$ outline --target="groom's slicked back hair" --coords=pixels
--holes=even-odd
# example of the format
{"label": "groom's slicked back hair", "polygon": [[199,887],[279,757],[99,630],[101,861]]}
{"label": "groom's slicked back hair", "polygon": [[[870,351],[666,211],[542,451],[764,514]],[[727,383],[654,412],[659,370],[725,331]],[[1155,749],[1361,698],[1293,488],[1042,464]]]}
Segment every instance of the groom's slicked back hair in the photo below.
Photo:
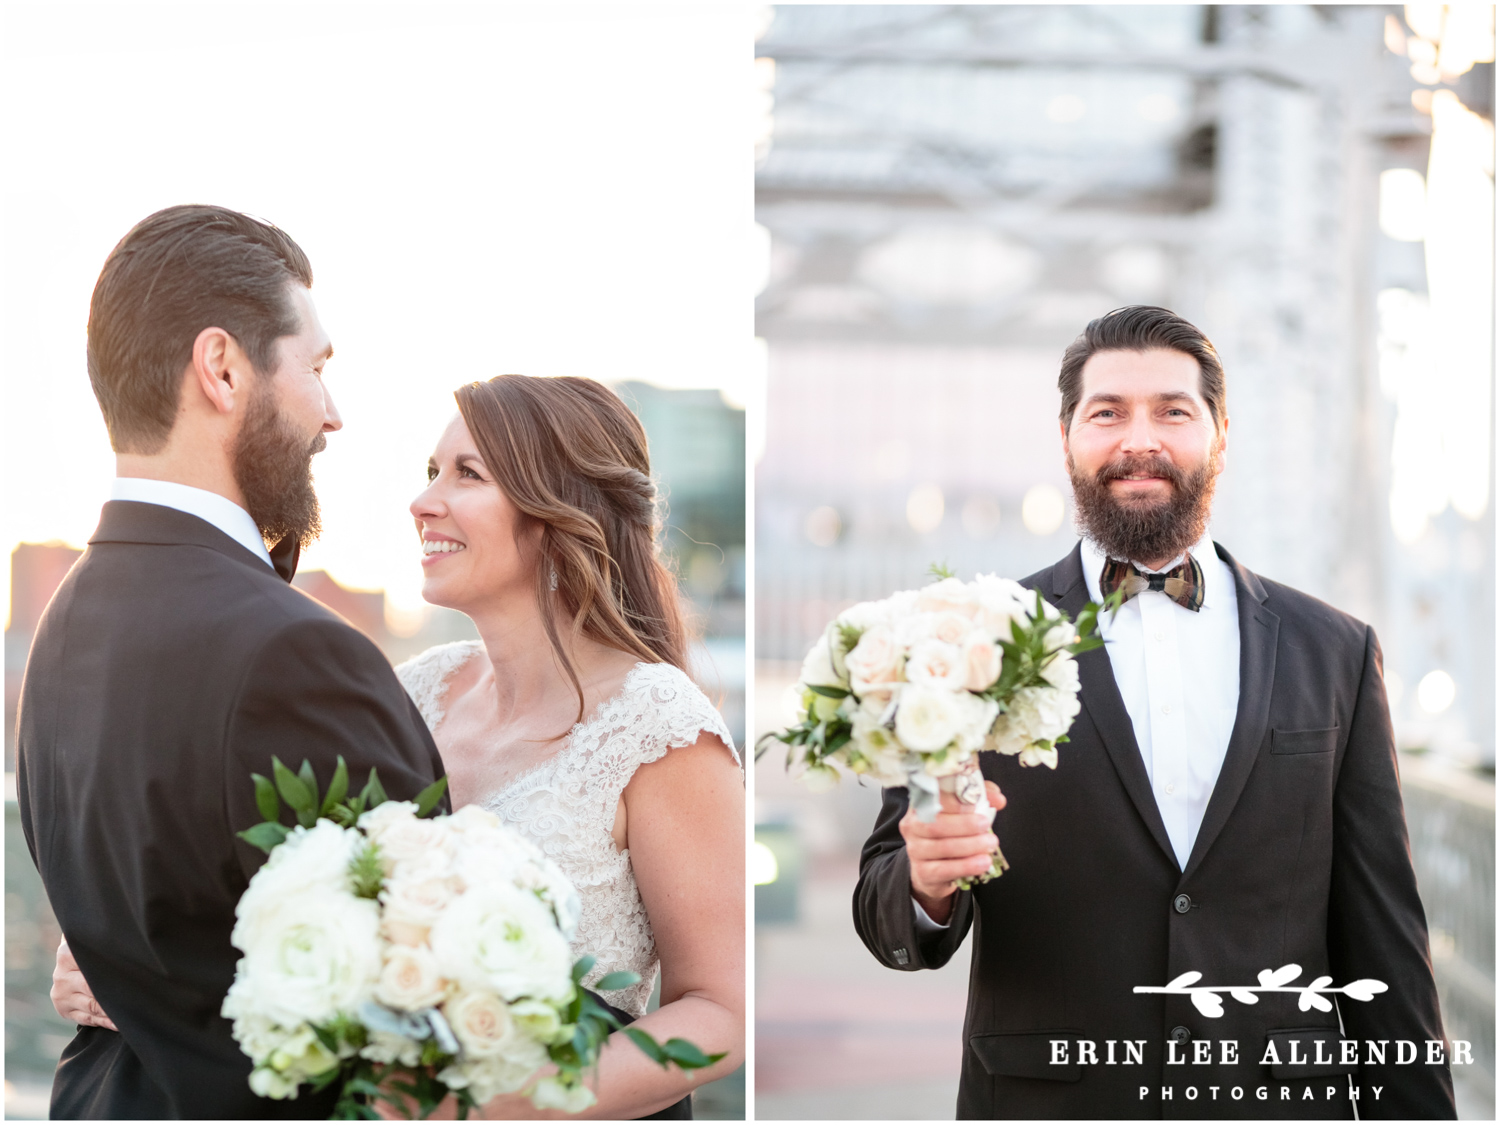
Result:
{"label": "groom's slicked back hair", "polygon": [[275,371],[278,338],[295,334],[302,328],[287,287],[292,281],[311,288],[313,276],[307,256],[289,236],[270,224],[226,208],[209,205],[181,205],[158,211],[137,224],[110,253],[93,291],[88,325],[87,364],[91,382],[116,453],[153,454],[164,449],[178,412],[182,379],[198,334],[213,326],[233,335],[259,374]]}
{"label": "groom's slicked back hair", "polygon": [[1058,380],[1061,402],[1060,418],[1065,429],[1069,428],[1083,390],[1083,369],[1090,356],[1103,351],[1143,351],[1162,349],[1178,351],[1195,358],[1200,368],[1200,391],[1212,414],[1217,427],[1222,428],[1225,417],[1225,373],[1217,352],[1204,333],[1188,321],[1167,309],[1155,306],[1135,305],[1119,308],[1089,322],[1084,331],[1065,350]]}

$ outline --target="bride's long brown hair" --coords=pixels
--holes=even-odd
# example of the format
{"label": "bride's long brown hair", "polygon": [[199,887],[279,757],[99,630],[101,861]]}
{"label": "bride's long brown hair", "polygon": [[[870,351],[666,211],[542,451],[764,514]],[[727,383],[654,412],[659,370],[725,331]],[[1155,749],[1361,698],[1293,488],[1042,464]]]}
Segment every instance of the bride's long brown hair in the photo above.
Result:
{"label": "bride's long brown hair", "polygon": [[688,639],[674,577],[661,560],[658,494],[650,474],[647,437],[639,420],[615,393],[593,380],[574,377],[532,377],[509,374],[463,386],[454,393],[461,415],[488,469],[528,523],[541,526],[535,592],[553,654],[578,694],[580,722],[585,708],[582,686],[557,629],[557,609],[572,621],[572,639],[582,636],[653,663],[669,663],[687,672]]}

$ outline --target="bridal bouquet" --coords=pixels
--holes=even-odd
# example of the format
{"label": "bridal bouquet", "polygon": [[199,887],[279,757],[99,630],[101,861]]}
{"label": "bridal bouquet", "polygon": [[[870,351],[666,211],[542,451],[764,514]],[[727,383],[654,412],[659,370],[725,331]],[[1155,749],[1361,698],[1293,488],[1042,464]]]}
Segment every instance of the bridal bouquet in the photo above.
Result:
{"label": "bridal bouquet", "polygon": [[[850,607],[830,624],[804,660],[800,680],[800,722],[761,739],[788,746],[788,768],[817,790],[837,783],[839,765],[888,787],[908,786],[915,815],[928,822],[936,816],[944,790],[977,809],[986,805],[977,756],[982,749],[1017,756],[1021,765],[1056,768],[1057,750],[1080,709],[1075,655],[1103,644],[1096,631],[1099,606],[1089,602],[1074,624],[1066,615],[1014,581],[984,574],[967,583],[939,571],[939,582]],[[997,849],[990,871],[976,881],[989,881],[1009,867]]]}
{"label": "bridal bouquet", "polygon": [[[335,1118],[375,1118],[375,1100],[426,1116],[451,1092],[457,1097],[460,1117],[500,1093],[524,1092],[537,1107],[578,1113],[596,1100],[582,1077],[619,1021],[580,986],[595,959],[572,960],[569,944],[581,912],[576,890],[550,860],[491,813],[470,805],[448,816],[423,819],[442,797],[444,778],[411,801],[387,801],[373,770],[364,792],[347,801],[348,772],[342,759],[322,801],[308,763],[296,775],[273,758],[274,781],[252,774],[263,823],[239,835],[270,854],[238,903],[231,942],[244,954],[222,1008],[241,1047],[254,1061],[249,1085],[260,1097],[293,1098],[305,1084],[318,1091],[342,1082]],[[625,1033],[658,1063],[690,1069],[718,1061],[682,1039],[659,1044],[646,1032],[627,1027]],[[611,972],[594,986],[607,990],[633,985],[636,974]],[[298,815],[294,829],[281,825],[279,794]]]}

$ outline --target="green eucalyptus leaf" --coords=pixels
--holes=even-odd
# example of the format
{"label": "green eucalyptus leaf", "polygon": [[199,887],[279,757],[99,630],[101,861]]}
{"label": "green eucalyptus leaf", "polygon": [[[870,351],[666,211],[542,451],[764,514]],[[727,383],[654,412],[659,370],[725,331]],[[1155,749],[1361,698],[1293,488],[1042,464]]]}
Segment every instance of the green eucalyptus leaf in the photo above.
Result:
{"label": "green eucalyptus leaf", "polygon": [[684,1070],[697,1069],[709,1066],[725,1057],[727,1052],[710,1055],[705,1054],[699,1047],[687,1040],[680,1038],[671,1038],[663,1046],[663,1050],[674,1063]]}
{"label": "green eucalyptus leaf", "polygon": [[596,961],[595,957],[591,955],[586,955],[575,962],[571,972],[573,982],[578,985],[592,968]]}
{"label": "green eucalyptus leaf", "polygon": [[664,1050],[648,1032],[632,1027],[627,1027],[622,1031],[644,1053],[655,1062],[666,1069],[670,1061],[668,1056]]}

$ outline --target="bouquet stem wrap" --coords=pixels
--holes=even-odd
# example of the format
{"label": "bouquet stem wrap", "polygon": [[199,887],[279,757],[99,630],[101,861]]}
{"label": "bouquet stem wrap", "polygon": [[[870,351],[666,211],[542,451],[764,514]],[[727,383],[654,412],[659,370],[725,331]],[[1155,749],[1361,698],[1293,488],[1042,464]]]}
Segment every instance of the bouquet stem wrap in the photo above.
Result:
{"label": "bouquet stem wrap", "polygon": [[[993,811],[989,803],[983,777],[977,759],[971,759],[959,773],[947,775],[938,779],[939,792],[951,795],[964,811],[977,814]],[[957,880],[957,885],[962,889],[968,889],[975,885],[987,882],[1009,870],[1008,863],[998,845],[994,851],[990,870],[977,876]]]}

